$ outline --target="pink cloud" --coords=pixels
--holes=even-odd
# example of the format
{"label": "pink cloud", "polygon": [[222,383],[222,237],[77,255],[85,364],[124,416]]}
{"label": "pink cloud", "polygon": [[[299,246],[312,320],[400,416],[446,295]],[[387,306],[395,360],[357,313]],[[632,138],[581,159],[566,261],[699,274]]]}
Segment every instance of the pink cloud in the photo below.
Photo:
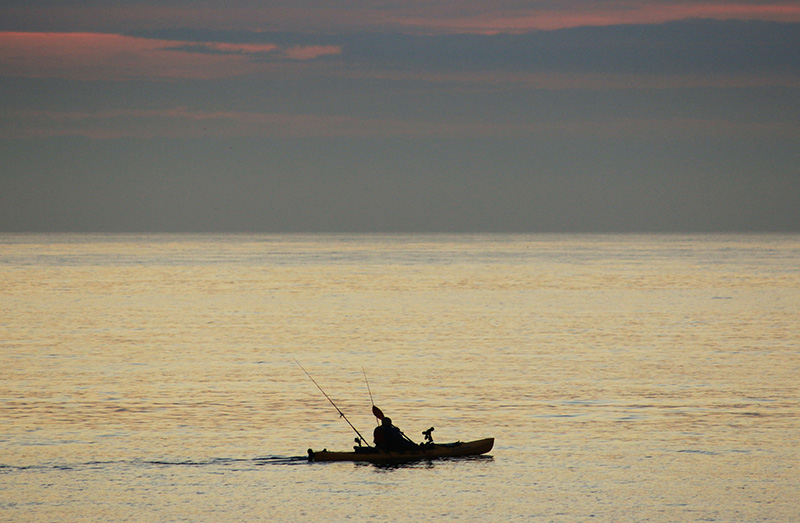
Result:
{"label": "pink cloud", "polygon": [[464,0],[459,2],[397,2],[390,5],[373,5],[361,2],[304,3],[305,6],[239,6],[235,4],[223,7],[150,5],[76,7],[0,7],[0,16],[28,27],[58,27],[64,30],[109,32],[182,27],[232,29],[250,31],[303,31],[310,32],[363,31],[451,32],[476,33],[518,32],[589,25],[605,25],[635,23],[656,23],[693,17],[724,19],[750,19],[800,22],[800,5],[794,0],[689,1],[651,0],[565,0],[542,2]]}
{"label": "pink cloud", "polygon": [[297,46],[286,49],[283,53],[289,58],[296,60],[310,60],[318,58],[322,56],[340,54],[342,50],[340,46],[332,46]]}
{"label": "pink cloud", "polygon": [[208,42],[210,43],[186,44],[190,47],[196,47],[211,51],[215,51],[225,53],[256,54],[261,54],[275,52],[278,48],[278,46],[274,44],[248,44],[228,43]]}
{"label": "pink cloud", "polygon": [[[341,48],[329,46],[322,50],[317,46],[300,46],[282,50],[275,44],[200,43],[131,37],[113,34],[83,33],[42,33],[0,32],[0,75],[31,77],[60,77],[85,80],[122,80],[136,78],[160,79],[229,77],[251,73],[271,66],[270,64],[251,60],[251,56],[273,53],[277,59],[308,60],[321,56],[341,53]],[[195,47],[208,52],[187,52]]]}
{"label": "pink cloud", "polygon": [[449,13],[440,13],[434,16],[423,15],[399,16],[396,22],[408,28],[424,29],[431,32],[476,33],[488,34],[528,32],[534,30],[550,30],[581,26],[598,26],[624,24],[642,24],[659,23],[689,18],[734,19],[745,19],[800,22],[800,3],[763,3],[710,2],[684,3],[627,1],[607,3],[566,2],[556,8],[501,9],[464,15]]}
{"label": "pink cloud", "polygon": [[90,8],[77,5],[59,5],[14,7],[0,5],[0,19],[13,20],[22,27],[56,27],[62,30],[93,32],[107,32],[167,29],[178,27],[209,29],[228,29],[250,31],[298,31],[309,32],[348,29],[373,30],[377,27],[386,26],[404,7],[392,10],[370,7],[349,7],[331,1],[320,7],[270,7],[268,2],[258,2],[259,6],[216,5],[206,2],[201,5],[181,6],[170,6],[163,2],[157,3],[120,6],[94,5]]}

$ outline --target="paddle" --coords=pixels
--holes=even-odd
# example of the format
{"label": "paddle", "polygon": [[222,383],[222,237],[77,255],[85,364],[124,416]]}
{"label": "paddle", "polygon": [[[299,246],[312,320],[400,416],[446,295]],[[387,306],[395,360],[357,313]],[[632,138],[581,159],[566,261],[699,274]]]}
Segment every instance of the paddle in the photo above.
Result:
{"label": "paddle", "polygon": [[372,406],[372,412],[375,417],[379,420],[383,420],[385,416],[382,412],[374,403],[373,397],[371,393],[371,390],[364,367],[362,365],[362,370],[368,390]]}

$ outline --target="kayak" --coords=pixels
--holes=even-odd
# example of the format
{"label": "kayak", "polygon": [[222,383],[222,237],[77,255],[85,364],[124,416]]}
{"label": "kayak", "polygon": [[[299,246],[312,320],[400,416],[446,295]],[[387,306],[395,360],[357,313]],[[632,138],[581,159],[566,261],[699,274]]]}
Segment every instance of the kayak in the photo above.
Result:
{"label": "kayak", "polygon": [[350,452],[314,451],[308,448],[308,460],[320,462],[327,461],[363,461],[377,463],[385,463],[426,460],[450,457],[467,456],[473,456],[487,453],[492,449],[494,442],[494,437],[467,442],[458,442],[441,444],[435,443],[426,443],[415,449],[400,451],[386,451],[372,447],[353,447],[354,451]]}

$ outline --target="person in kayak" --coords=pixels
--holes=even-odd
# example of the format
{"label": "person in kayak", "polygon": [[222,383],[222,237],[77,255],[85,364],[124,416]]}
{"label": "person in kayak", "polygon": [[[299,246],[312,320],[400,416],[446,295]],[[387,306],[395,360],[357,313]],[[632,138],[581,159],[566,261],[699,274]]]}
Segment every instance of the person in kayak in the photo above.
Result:
{"label": "person in kayak", "polygon": [[373,435],[375,447],[387,451],[395,451],[412,450],[420,447],[401,432],[399,428],[393,425],[390,418],[384,417],[381,421],[381,425],[375,428]]}

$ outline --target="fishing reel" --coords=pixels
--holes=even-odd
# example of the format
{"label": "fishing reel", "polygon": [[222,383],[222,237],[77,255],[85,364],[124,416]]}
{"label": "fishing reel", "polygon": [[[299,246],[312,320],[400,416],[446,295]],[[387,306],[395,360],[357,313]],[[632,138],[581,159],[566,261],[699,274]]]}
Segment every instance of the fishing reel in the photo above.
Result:
{"label": "fishing reel", "polygon": [[356,437],[354,440],[354,442],[358,444],[358,447],[361,447],[362,445],[362,441],[360,437]]}
{"label": "fishing reel", "polygon": [[435,430],[434,427],[430,427],[430,428],[422,432],[422,433],[425,438],[425,443],[433,443],[432,432]]}

